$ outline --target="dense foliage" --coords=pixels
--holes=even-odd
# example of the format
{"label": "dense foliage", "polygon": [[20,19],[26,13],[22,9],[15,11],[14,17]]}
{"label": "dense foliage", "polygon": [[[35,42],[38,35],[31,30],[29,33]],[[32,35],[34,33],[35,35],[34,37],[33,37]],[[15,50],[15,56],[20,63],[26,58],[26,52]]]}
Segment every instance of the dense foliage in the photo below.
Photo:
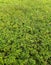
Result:
{"label": "dense foliage", "polygon": [[0,0],[0,65],[51,65],[51,0]]}

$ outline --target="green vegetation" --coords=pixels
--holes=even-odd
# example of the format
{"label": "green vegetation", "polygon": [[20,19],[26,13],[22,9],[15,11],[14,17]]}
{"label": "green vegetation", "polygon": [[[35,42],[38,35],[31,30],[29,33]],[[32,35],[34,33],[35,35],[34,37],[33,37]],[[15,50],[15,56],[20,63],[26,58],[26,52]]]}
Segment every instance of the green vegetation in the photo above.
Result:
{"label": "green vegetation", "polygon": [[0,65],[51,65],[51,0],[0,0]]}

